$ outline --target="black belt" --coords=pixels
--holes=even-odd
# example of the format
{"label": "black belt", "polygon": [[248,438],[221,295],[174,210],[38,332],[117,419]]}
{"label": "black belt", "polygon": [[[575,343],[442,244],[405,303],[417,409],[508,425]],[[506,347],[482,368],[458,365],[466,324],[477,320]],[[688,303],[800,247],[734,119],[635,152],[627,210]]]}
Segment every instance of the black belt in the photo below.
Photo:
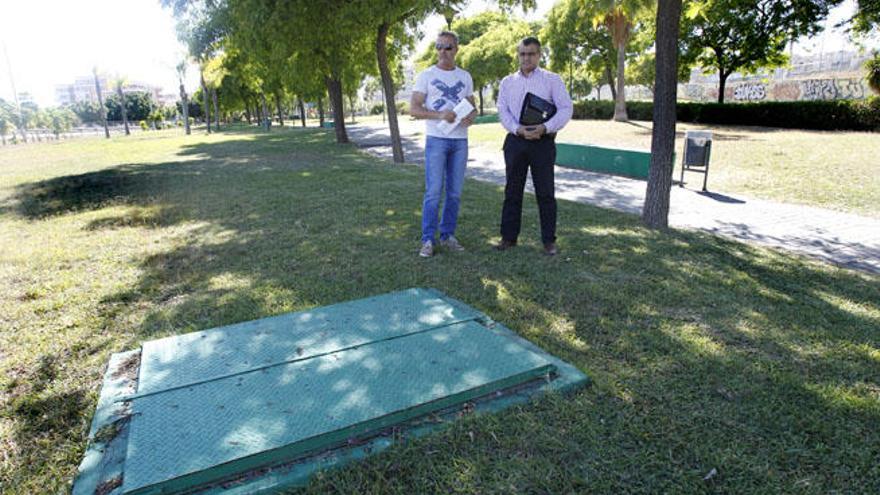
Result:
{"label": "black belt", "polygon": [[[539,138],[539,142],[541,140],[548,140],[555,141],[556,135],[556,133],[545,133]],[[509,133],[509,135],[514,137],[515,138],[526,142],[530,142],[530,140],[528,140],[523,137],[513,133]]]}

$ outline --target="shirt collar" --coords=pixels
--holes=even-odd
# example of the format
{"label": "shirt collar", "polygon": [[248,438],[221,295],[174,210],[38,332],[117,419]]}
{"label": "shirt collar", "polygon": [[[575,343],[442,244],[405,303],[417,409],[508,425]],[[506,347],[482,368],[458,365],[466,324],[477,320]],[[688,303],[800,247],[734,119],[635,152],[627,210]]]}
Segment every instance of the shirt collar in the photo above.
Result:
{"label": "shirt collar", "polygon": [[520,68],[516,72],[517,76],[520,78],[526,79],[530,79],[536,76],[539,76],[543,71],[541,67],[539,66],[540,67],[536,67],[534,71],[528,76],[523,75],[523,74]]}

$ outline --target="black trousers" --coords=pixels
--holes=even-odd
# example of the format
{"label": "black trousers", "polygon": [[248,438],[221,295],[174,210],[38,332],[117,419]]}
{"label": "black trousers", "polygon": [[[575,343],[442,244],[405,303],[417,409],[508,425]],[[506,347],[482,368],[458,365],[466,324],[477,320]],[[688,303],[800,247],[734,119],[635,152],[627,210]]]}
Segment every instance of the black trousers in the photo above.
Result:
{"label": "black trousers", "polygon": [[555,135],[546,135],[538,140],[527,140],[513,134],[508,134],[503,145],[506,168],[506,183],[501,222],[501,237],[509,241],[517,241],[521,227],[522,202],[527,175],[530,168],[538,206],[541,226],[541,237],[543,244],[555,242],[556,236],[557,203],[555,197],[554,169],[556,156]]}

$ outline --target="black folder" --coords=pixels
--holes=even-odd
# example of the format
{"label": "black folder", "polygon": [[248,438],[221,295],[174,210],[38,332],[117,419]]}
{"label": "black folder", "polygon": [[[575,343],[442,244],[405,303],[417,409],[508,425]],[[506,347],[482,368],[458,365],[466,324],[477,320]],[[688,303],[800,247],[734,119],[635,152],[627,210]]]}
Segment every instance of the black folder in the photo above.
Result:
{"label": "black folder", "polygon": [[550,119],[556,114],[557,110],[555,105],[529,92],[524,98],[520,116],[520,124],[526,126],[535,126],[546,123]]}

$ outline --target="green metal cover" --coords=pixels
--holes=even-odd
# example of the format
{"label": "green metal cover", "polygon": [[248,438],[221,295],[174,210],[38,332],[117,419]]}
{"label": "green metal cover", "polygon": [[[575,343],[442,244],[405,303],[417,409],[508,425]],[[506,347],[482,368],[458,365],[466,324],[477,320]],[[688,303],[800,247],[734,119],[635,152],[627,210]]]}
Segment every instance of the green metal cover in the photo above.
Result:
{"label": "green metal cover", "polygon": [[620,175],[647,180],[650,160],[650,152],[644,151],[610,148],[592,145],[564,143],[557,143],[557,151],[556,164],[563,166]]}
{"label": "green metal cover", "polygon": [[496,123],[500,122],[500,118],[498,114],[488,114],[484,115],[475,117],[474,122],[476,124]]}
{"label": "green metal cover", "polygon": [[[188,493],[236,495],[276,492],[280,488],[302,484],[317,470],[338,465],[388,447],[393,441],[380,433],[392,426],[406,429],[409,435],[421,435],[451,422],[464,403],[479,411],[495,411],[545,392],[572,390],[589,382],[586,376],[574,367],[550,355],[475,310],[430,288],[410,290],[144,343],[140,352],[115,354],[109,366],[90,437],[90,443],[73,490],[76,495],[100,491],[109,495]],[[140,368],[138,390],[133,393],[135,363]],[[430,413],[446,418],[440,423],[423,420]]]}
{"label": "green metal cover", "polygon": [[424,331],[440,326],[486,317],[467,306],[452,304],[438,292],[430,289],[410,289],[404,291],[236,324],[214,329],[189,333],[143,343],[138,390],[139,396],[288,361],[312,357],[372,342]]}
{"label": "green metal cover", "polygon": [[502,344],[506,343],[476,322],[466,322],[282,365],[241,374],[134,400],[124,486],[125,494],[160,493],[162,489],[183,490],[264,465],[280,462],[428,413],[549,374],[554,368],[549,362],[531,351]]}

